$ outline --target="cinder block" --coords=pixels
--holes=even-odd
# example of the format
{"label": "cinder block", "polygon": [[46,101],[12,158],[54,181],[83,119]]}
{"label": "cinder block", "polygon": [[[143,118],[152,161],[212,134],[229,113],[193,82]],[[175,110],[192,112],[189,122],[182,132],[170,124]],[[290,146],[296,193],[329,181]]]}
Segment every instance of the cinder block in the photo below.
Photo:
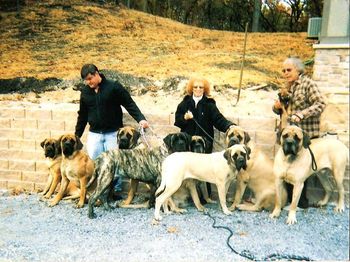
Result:
{"label": "cinder block", "polygon": [[17,149],[7,149],[9,150],[4,149],[0,149],[0,155],[3,159],[16,160],[20,159],[21,160],[32,160],[34,161],[39,160],[43,160],[43,154],[39,154],[35,151],[25,151]]}
{"label": "cinder block", "polygon": [[169,114],[146,114],[145,116],[150,125],[170,125],[169,118]]}
{"label": "cinder block", "polygon": [[11,123],[10,119],[6,118],[1,118],[0,121],[0,128],[9,128],[11,127]]}
{"label": "cinder block", "polygon": [[275,155],[275,150],[274,145],[268,144],[257,144],[257,147],[259,147],[261,151],[265,153],[270,159],[273,159]]}
{"label": "cinder block", "polygon": [[52,111],[47,109],[38,109],[28,108],[30,109],[25,109],[25,117],[28,119],[40,119],[51,120],[52,118]]}
{"label": "cinder block", "polygon": [[24,129],[23,132],[23,138],[26,139],[32,139],[40,141],[42,141],[46,138],[49,138],[50,136],[50,131],[48,130],[30,129]]}
{"label": "cinder block", "polygon": [[64,124],[64,131],[66,132],[70,132],[74,133],[75,132],[76,120],[74,121],[65,121]]}
{"label": "cinder block", "polygon": [[9,148],[12,149],[32,150],[35,150],[36,146],[35,147],[36,142],[35,140],[23,139],[9,139]]}
{"label": "cinder block", "polygon": [[58,110],[53,110],[52,113],[52,119],[58,121],[76,121],[77,119],[78,113],[77,115],[78,108],[75,110]]}
{"label": "cinder block", "polygon": [[261,131],[257,130],[256,133],[255,142],[258,144],[268,144],[273,145],[276,141],[276,136],[275,132],[269,131]]}
{"label": "cinder block", "polygon": [[157,136],[163,139],[167,134],[179,132],[180,129],[179,128],[175,126],[165,125],[153,125],[148,129],[146,131],[146,137],[149,136]]}
{"label": "cinder block", "polygon": [[9,161],[6,159],[0,159],[0,170],[3,169],[7,170],[9,167]]}
{"label": "cinder block", "polygon": [[235,124],[238,125],[239,121],[239,117],[231,116],[226,116],[226,118]]}
{"label": "cinder block", "polygon": [[23,131],[22,129],[8,128],[0,128],[0,137],[5,138],[13,138],[17,139],[19,138],[23,138]]}
{"label": "cinder block", "polygon": [[245,129],[252,130],[257,130],[270,131],[274,131],[276,127],[276,119],[274,118],[252,118],[240,117],[238,123],[239,121],[238,125]]}
{"label": "cinder block", "polygon": [[1,107],[0,110],[0,117],[3,118],[12,118],[10,119],[19,118],[24,118],[25,116],[25,112],[24,108],[15,108]]}
{"label": "cinder block", "polygon": [[45,183],[47,181],[48,173],[49,172],[37,172],[23,171],[22,174],[22,180],[28,182],[41,183]]}
{"label": "cinder block", "polygon": [[8,180],[7,186],[9,190],[16,189],[21,189],[29,191],[34,191],[34,183],[32,182],[28,182],[17,180],[10,180],[9,182]]}
{"label": "cinder block", "polygon": [[44,161],[36,161],[35,164],[35,171],[38,172],[44,172],[48,173],[49,171],[47,162],[46,160]]}
{"label": "cinder block", "polygon": [[21,180],[21,171],[17,170],[2,170],[1,168],[0,173],[0,180]]}
{"label": "cinder block", "polygon": [[35,163],[34,161],[24,160],[9,160],[9,170],[13,170],[30,171],[35,171]]}
{"label": "cinder block", "polygon": [[7,149],[9,148],[9,140],[5,138],[0,138],[0,148]]}
{"label": "cinder block", "polygon": [[8,187],[8,182],[0,179],[0,189],[7,189]]}
{"label": "cinder block", "polygon": [[37,192],[42,192],[44,190],[46,183],[34,183],[34,190],[32,191]]}
{"label": "cinder block", "polygon": [[65,129],[65,125],[63,120],[38,120],[38,129],[41,130],[63,130]]}
{"label": "cinder block", "polygon": [[12,119],[11,122],[11,128],[15,128],[30,129],[34,129],[38,128],[38,124],[36,119]]}

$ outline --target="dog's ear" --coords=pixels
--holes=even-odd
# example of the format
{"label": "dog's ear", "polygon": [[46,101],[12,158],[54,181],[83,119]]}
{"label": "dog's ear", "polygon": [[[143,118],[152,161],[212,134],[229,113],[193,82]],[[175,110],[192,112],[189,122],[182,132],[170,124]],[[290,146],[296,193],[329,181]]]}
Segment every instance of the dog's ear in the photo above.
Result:
{"label": "dog's ear", "polygon": [[228,164],[231,164],[232,162],[231,153],[231,149],[226,149],[223,156],[225,156],[223,157],[227,160]]}
{"label": "dog's ear", "polygon": [[171,139],[173,135],[174,134],[168,134],[164,139],[163,137],[163,141],[169,150],[170,147],[171,149]]}
{"label": "dog's ear", "polygon": [[246,152],[247,156],[247,160],[251,159],[250,158],[251,149],[247,146],[244,146],[244,148]]}
{"label": "dog's ear", "polygon": [[303,146],[304,148],[308,148],[310,146],[311,142],[309,135],[304,131],[303,132]]}
{"label": "dog's ear", "polygon": [[140,133],[139,131],[135,130],[134,133],[132,140],[133,144],[136,145],[138,140],[139,139],[141,134]]}
{"label": "dog's ear", "polygon": [[250,141],[250,137],[248,133],[249,132],[244,131],[244,144],[246,144]]}
{"label": "dog's ear", "polygon": [[83,148],[83,144],[80,139],[76,134],[75,136],[77,144],[76,146],[76,150],[81,150]]}
{"label": "dog's ear", "polygon": [[192,138],[192,136],[187,133],[184,132],[184,136],[185,138],[188,151],[190,151],[190,146]]}
{"label": "dog's ear", "polygon": [[46,139],[44,140],[40,143],[40,144],[43,149],[44,147],[44,145],[47,139]]}
{"label": "dog's ear", "polygon": [[281,145],[281,135],[284,129],[285,128],[281,129],[277,129],[279,130],[276,132],[276,143],[279,145]]}
{"label": "dog's ear", "polygon": [[59,139],[55,141],[55,154],[57,155],[61,155],[62,153],[62,151],[60,139]]}

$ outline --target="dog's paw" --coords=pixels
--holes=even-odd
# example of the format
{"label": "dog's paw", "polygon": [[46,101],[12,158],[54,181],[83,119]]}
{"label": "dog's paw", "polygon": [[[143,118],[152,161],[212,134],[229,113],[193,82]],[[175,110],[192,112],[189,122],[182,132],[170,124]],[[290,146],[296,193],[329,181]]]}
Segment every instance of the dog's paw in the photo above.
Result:
{"label": "dog's paw", "polygon": [[79,209],[83,207],[84,205],[84,203],[77,203],[75,206],[75,208]]}
{"label": "dog's paw", "polygon": [[344,205],[340,206],[337,205],[334,209],[334,211],[340,213],[344,212],[344,209],[345,211]]}
{"label": "dog's paw", "polygon": [[151,224],[152,225],[154,225],[155,226],[160,224],[160,221],[155,219],[156,218],[153,218]]}
{"label": "dog's paw", "polygon": [[228,207],[229,211],[233,211],[238,207],[234,204],[232,204],[229,208]]}
{"label": "dog's paw", "polygon": [[294,213],[289,213],[288,217],[286,221],[287,224],[290,225],[297,223],[296,214]]}
{"label": "dog's paw", "polygon": [[47,205],[50,207],[52,207],[56,205],[58,204],[55,202],[51,202]]}
{"label": "dog's paw", "polygon": [[227,209],[228,210],[225,210],[223,211],[225,215],[231,215],[233,213]]}
{"label": "dog's paw", "polygon": [[88,213],[88,217],[89,219],[93,219],[97,217],[95,213]]}
{"label": "dog's paw", "polygon": [[279,209],[274,209],[273,212],[268,216],[271,218],[276,218],[280,216],[281,210]]}

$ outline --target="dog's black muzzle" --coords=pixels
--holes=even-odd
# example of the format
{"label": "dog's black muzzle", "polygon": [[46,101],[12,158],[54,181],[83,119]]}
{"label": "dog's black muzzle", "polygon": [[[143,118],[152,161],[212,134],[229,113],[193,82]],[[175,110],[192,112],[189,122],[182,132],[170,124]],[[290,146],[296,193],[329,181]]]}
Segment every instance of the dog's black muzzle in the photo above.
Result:
{"label": "dog's black muzzle", "polygon": [[247,167],[247,165],[245,157],[241,156],[238,156],[235,161],[235,165],[237,170],[239,171],[243,168],[245,171]]}
{"label": "dog's black muzzle", "polygon": [[119,149],[129,149],[130,145],[130,142],[128,138],[126,137],[121,137],[119,140],[118,146],[119,144]]}
{"label": "dog's black muzzle", "polygon": [[299,149],[298,142],[299,141],[296,141],[292,138],[288,138],[284,139],[282,146],[283,151],[286,156],[291,155],[296,156]]}
{"label": "dog's black muzzle", "polygon": [[62,151],[65,156],[69,156],[73,154],[74,150],[74,145],[69,142],[65,142],[67,143],[63,143],[62,147]]}
{"label": "dog's black muzzle", "polygon": [[230,147],[237,144],[240,144],[240,142],[238,138],[236,137],[230,137],[228,145],[228,147]]}
{"label": "dog's black muzzle", "polygon": [[188,151],[188,146],[186,142],[185,141],[181,141],[181,140],[175,143],[174,144],[173,148],[174,152],[183,152]]}
{"label": "dog's black muzzle", "polygon": [[52,158],[55,156],[55,148],[51,145],[49,145],[45,147],[45,157]]}
{"label": "dog's black muzzle", "polygon": [[192,147],[192,151],[196,153],[204,153],[205,151],[202,145],[198,143],[196,145],[195,143]]}

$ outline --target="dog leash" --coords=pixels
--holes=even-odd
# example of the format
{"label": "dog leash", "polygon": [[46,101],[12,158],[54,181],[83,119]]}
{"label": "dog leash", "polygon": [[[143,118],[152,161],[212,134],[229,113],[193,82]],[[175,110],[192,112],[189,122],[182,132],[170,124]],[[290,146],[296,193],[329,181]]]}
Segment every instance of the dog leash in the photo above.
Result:
{"label": "dog leash", "polygon": [[312,161],[312,169],[313,171],[317,171],[318,167],[317,169],[317,164],[313,153],[310,147],[308,147],[308,149],[310,153]]}
{"label": "dog leash", "polygon": [[216,225],[216,221],[214,217],[207,211],[206,212],[205,210],[204,215],[206,215],[213,220],[213,222],[212,227],[216,229],[224,229],[228,231],[230,233],[226,241],[227,246],[229,247],[231,251],[240,256],[248,259],[253,261],[257,261],[278,260],[282,260],[280,259],[292,261],[290,260],[305,261],[310,261],[312,260],[308,257],[301,256],[297,255],[287,255],[283,254],[275,253],[268,255],[263,258],[257,258],[248,250],[244,250],[240,252],[236,250],[231,246],[230,241],[230,240],[234,233],[233,232],[229,227]]}
{"label": "dog leash", "polygon": [[149,149],[150,147],[150,146],[147,140],[145,135],[145,131],[143,127],[141,126],[139,126],[139,131],[143,140]]}
{"label": "dog leash", "polygon": [[198,122],[195,118],[192,118],[192,119],[195,123],[208,137],[212,139],[213,143],[214,142],[222,148],[220,149],[225,149],[220,143],[207,133],[204,129]]}

